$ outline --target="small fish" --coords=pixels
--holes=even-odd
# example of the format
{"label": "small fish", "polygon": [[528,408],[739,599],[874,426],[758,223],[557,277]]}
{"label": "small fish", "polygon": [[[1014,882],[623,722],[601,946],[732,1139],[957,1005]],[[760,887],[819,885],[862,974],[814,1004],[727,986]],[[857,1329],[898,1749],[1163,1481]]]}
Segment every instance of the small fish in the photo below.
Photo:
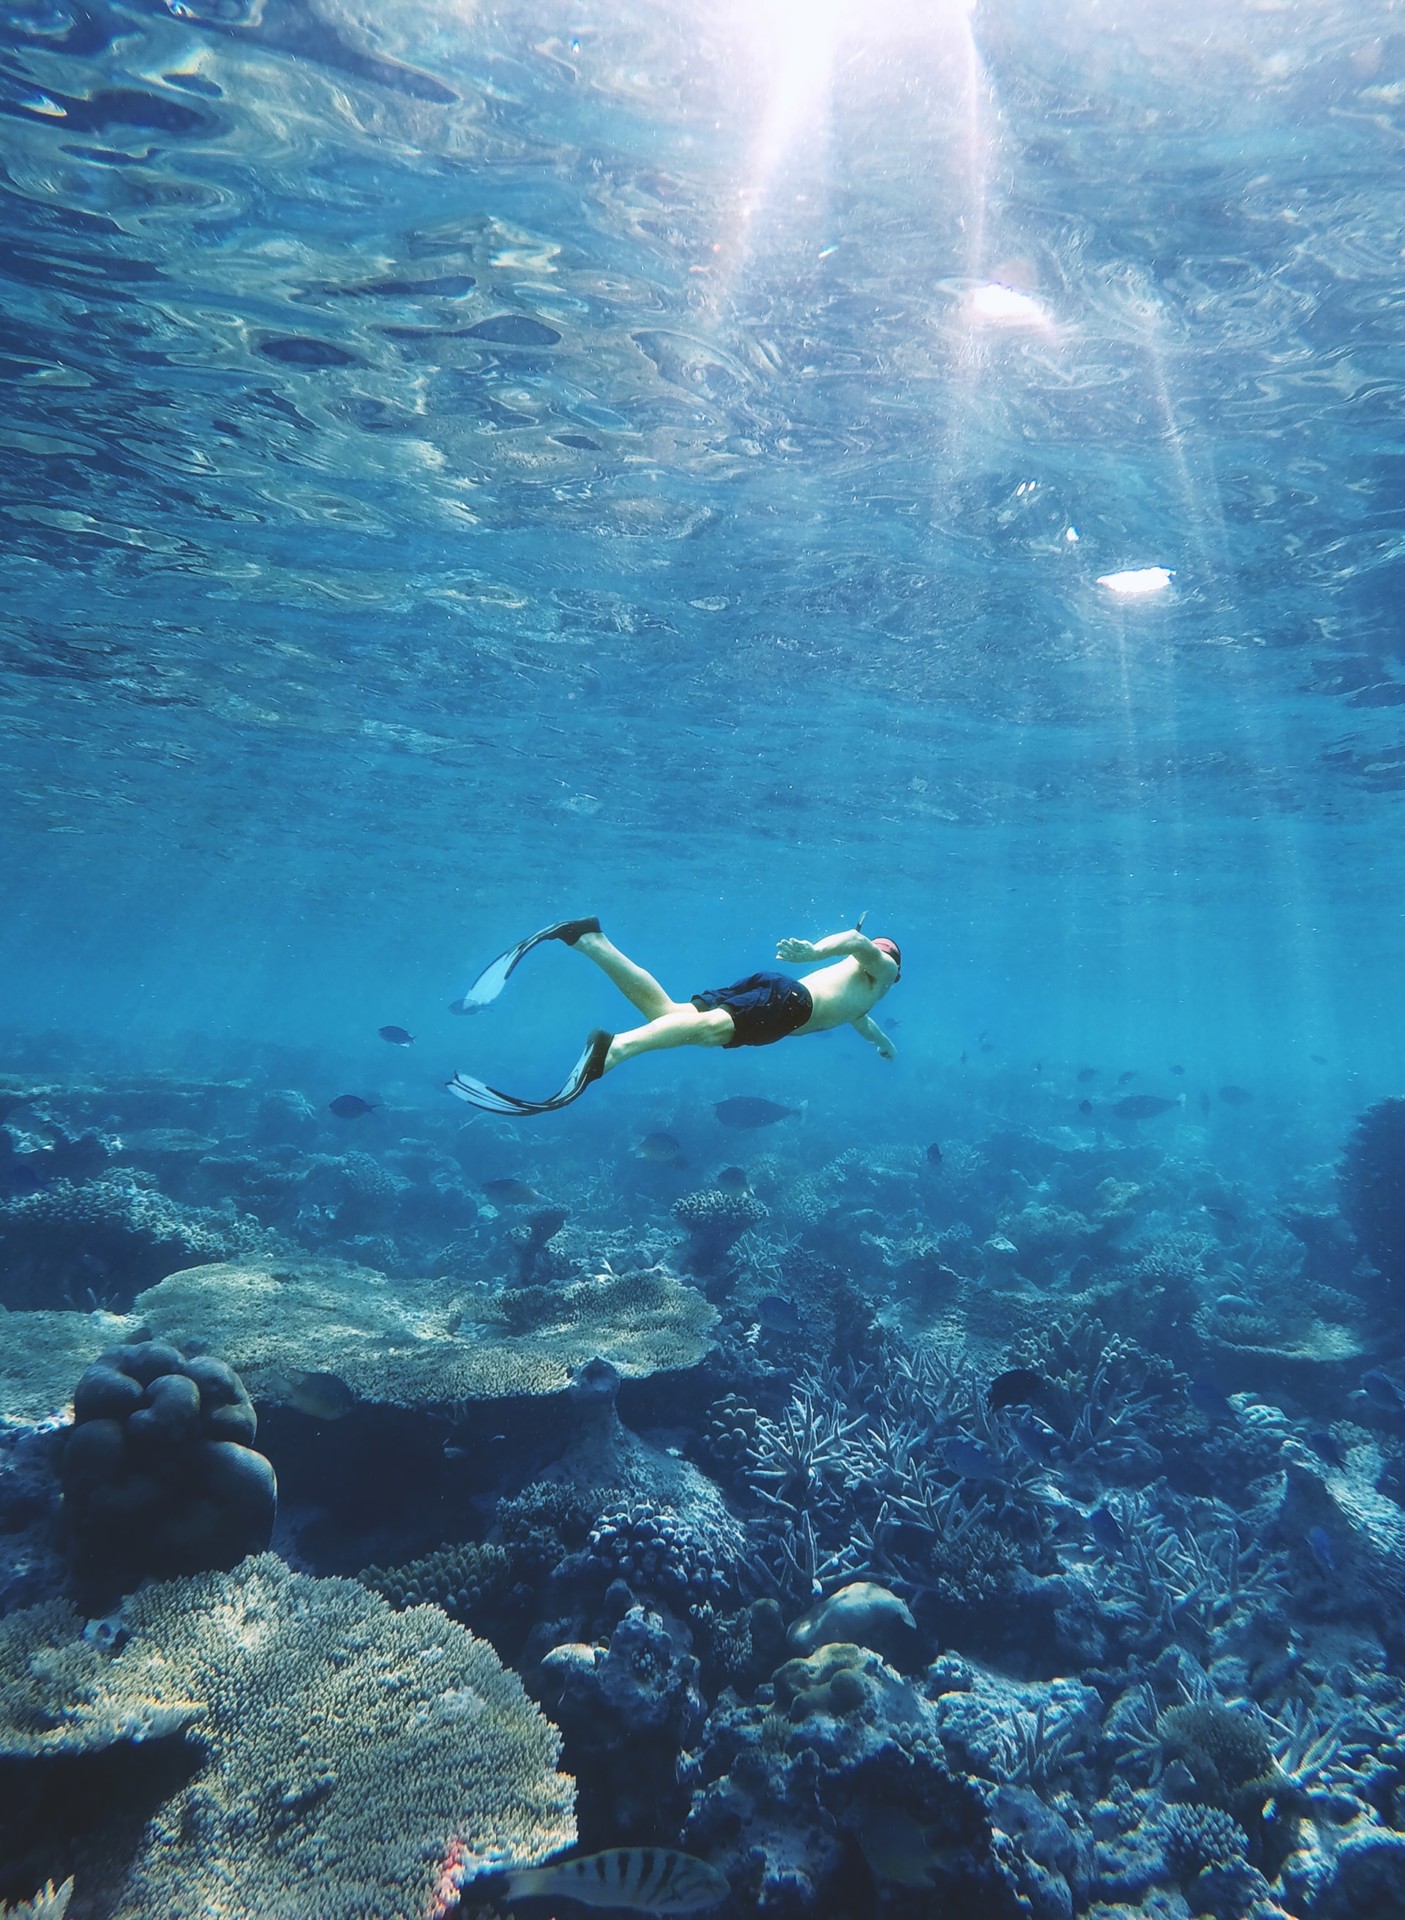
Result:
{"label": "small fish", "polygon": [[1040,1404],[1048,1395],[1049,1383],[1037,1369],[1024,1366],[1016,1366],[1003,1371],[992,1380],[987,1394],[988,1404],[993,1411],[1012,1405],[1028,1406]]}
{"label": "small fish", "polygon": [[1309,1057],[1312,1062],[1321,1066],[1325,1066],[1329,1063],[1327,1058],[1318,1053],[1312,1053]]}
{"label": "small fish", "polygon": [[309,1371],[290,1374],[283,1383],[283,1396],[287,1402],[309,1417],[321,1421],[339,1420],[349,1414],[356,1405],[356,1396],[340,1377],[328,1371]]}
{"label": "small fish", "polygon": [[1199,1099],[1199,1105],[1203,1117],[1208,1117],[1210,1113],[1212,1104],[1210,1096],[1208,1092],[1202,1090]]}
{"label": "small fish", "polygon": [[1377,1405],[1394,1412],[1405,1410],[1405,1397],[1394,1380],[1380,1368],[1370,1368],[1364,1372],[1361,1378],[1361,1388],[1369,1399]]}
{"label": "small fish", "polygon": [[507,1898],[570,1898],[586,1905],[649,1914],[670,1914],[700,1911],[718,1904],[730,1891],[728,1880],[713,1866],[691,1855],[670,1848],[654,1847],[625,1847],[507,1872]]}
{"label": "small fish", "polygon": [[1115,1514],[1103,1503],[1089,1511],[1088,1520],[1089,1530],[1096,1544],[1108,1552],[1120,1551],[1125,1544],[1125,1532]]}
{"label": "small fish", "polygon": [[1053,1464],[1061,1450],[1060,1436],[1044,1421],[1031,1412],[1024,1412],[1013,1422],[1013,1433],[1017,1442],[1027,1455],[1039,1464],[1047,1466]]}
{"label": "small fish", "polygon": [[1168,1069],[1173,1076],[1179,1077],[1184,1076],[1185,1072],[1184,1066],[1179,1064],[1174,1064]]}
{"label": "small fish", "polygon": [[746,1170],[738,1166],[729,1166],[722,1169],[717,1173],[713,1185],[724,1193],[737,1194],[750,1192],[750,1183]]}
{"label": "small fish", "polygon": [[1188,1388],[1188,1396],[1194,1408],[1211,1418],[1224,1418],[1233,1414],[1233,1407],[1227,1398],[1214,1382],[1204,1377],[1191,1376]]}
{"label": "small fish", "polygon": [[388,1043],[396,1046],[403,1047],[413,1044],[414,1038],[407,1030],[402,1027],[394,1025],[385,1025],[378,1029],[379,1036]]}
{"label": "small fish", "polygon": [[1319,1566],[1325,1573],[1334,1573],[1338,1570],[1330,1536],[1322,1525],[1314,1525],[1307,1534],[1307,1544]]}
{"label": "small fish", "polygon": [[353,1119],[361,1117],[376,1110],[376,1106],[353,1094],[344,1094],[330,1101],[328,1110],[340,1119]]}
{"label": "small fish", "polygon": [[723,1125],[736,1130],[751,1130],[773,1125],[786,1118],[800,1116],[804,1109],[784,1106],[764,1098],[749,1096],[737,1096],[715,1104],[714,1110],[717,1118]]}
{"label": "small fish", "polygon": [[764,1331],[790,1336],[798,1335],[801,1329],[800,1313],[794,1302],[781,1296],[772,1294],[762,1297],[757,1306],[758,1323]]}
{"label": "small fish", "polygon": [[1221,1101],[1230,1106],[1243,1106],[1252,1101],[1253,1095],[1250,1090],[1232,1083],[1220,1087],[1219,1094]]}
{"label": "small fish", "polygon": [[962,1478],[995,1483],[1003,1483],[1004,1477],[993,1453],[980,1441],[962,1437],[947,1440],[945,1447],[946,1461]]}
{"label": "small fish", "polygon": [[636,1157],[648,1163],[681,1166],[687,1162],[680,1142],[668,1132],[654,1131],[644,1135],[634,1149]]}
{"label": "small fish", "polygon": [[1151,1094],[1137,1094],[1127,1096],[1113,1104],[1112,1112],[1120,1118],[1137,1121],[1156,1117],[1174,1109],[1181,1104],[1178,1100]]}
{"label": "small fish", "polygon": [[1306,1444],[1326,1464],[1337,1469],[1343,1468],[1347,1461],[1347,1452],[1340,1440],[1326,1429],[1311,1432],[1307,1435]]}
{"label": "small fish", "polygon": [[1233,1211],[1227,1208],[1205,1204],[1204,1210],[1212,1219],[1221,1224],[1233,1227],[1238,1225],[1238,1217]]}
{"label": "small fish", "polygon": [[1087,1116],[1091,1115],[1094,1110],[1092,1101],[1086,1097],[1078,1102],[1078,1110],[1082,1115]]}
{"label": "small fish", "polygon": [[481,1189],[495,1205],[506,1205],[511,1206],[532,1204],[541,1197],[537,1191],[524,1181],[511,1177],[499,1177],[480,1182]]}
{"label": "small fish", "polygon": [[1096,1067],[1088,1066],[1079,1070],[1076,1077],[1078,1083],[1085,1085],[1090,1083],[1098,1077],[1100,1071]]}
{"label": "small fish", "polygon": [[943,1154],[939,1143],[931,1142],[925,1150],[925,1158],[930,1165],[939,1166],[943,1163]]}
{"label": "small fish", "polygon": [[1118,1086],[1124,1086],[1128,1084],[1137,1077],[1137,1070],[1133,1069],[1125,1071],[1118,1076],[1117,1082]]}

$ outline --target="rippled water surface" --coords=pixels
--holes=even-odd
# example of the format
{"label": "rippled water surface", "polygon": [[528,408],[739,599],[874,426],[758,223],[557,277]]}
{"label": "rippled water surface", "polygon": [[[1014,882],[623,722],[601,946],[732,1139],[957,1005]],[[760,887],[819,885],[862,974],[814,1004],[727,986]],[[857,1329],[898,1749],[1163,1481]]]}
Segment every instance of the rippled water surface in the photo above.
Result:
{"label": "rippled water surface", "polygon": [[[302,1029],[368,976],[434,994],[542,918],[599,906],[677,957],[841,925],[871,901],[911,935],[961,1021],[1019,1020],[1034,1049],[1110,1024],[1141,1035],[1202,1027],[1264,1065],[1318,1046],[1379,1066],[1399,1057],[1401,723],[1402,130],[1405,42],[1396,5],[1099,3],[843,8],[751,4],[340,4],[333,0],[0,8],[4,380],[0,642],[7,972],[37,1021],[210,1019],[218,1008]],[[1165,593],[1121,601],[1101,580],[1151,566],[1171,570]]]}

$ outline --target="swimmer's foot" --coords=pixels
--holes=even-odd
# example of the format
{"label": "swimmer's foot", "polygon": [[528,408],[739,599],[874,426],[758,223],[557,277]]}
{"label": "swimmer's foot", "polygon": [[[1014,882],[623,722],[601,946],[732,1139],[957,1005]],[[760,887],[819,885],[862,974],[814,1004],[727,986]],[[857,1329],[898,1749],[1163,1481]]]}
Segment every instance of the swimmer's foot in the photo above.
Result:
{"label": "swimmer's foot", "polygon": [[615,1037],[612,1033],[597,1028],[587,1035],[587,1050],[581,1070],[581,1086],[588,1085],[602,1077],[609,1051]]}
{"label": "swimmer's foot", "polygon": [[601,925],[598,917],[591,916],[560,923],[540,937],[557,939],[569,946],[574,946],[583,934],[601,932]]}

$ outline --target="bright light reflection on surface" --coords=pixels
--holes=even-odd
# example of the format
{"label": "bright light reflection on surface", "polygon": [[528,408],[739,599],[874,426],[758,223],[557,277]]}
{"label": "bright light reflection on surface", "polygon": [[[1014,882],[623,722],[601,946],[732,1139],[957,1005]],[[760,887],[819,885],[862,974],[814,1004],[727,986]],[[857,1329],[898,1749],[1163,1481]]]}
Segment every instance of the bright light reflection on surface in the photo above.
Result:
{"label": "bright light reflection on surface", "polygon": [[1049,324],[1049,314],[1034,297],[1007,286],[992,282],[975,289],[970,296],[970,306],[973,313],[982,319],[996,324],[1045,326]]}
{"label": "bright light reflection on surface", "polygon": [[1143,568],[1118,571],[1097,577],[1097,583],[1118,598],[1142,598],[1167,590],[1175,571],[1159,566]]}

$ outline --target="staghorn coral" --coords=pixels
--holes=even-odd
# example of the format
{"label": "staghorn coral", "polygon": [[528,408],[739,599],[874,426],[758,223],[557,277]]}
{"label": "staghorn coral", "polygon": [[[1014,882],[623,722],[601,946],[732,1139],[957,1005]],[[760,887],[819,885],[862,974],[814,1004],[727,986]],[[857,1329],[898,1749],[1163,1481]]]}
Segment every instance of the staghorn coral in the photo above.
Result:
{"label": "staghorn coral", "polygon": [[323,1920],[328,1913],[356,1914],[359,1920],[400,1920],[429,1911],[441,1862],[452,1849],[463,1872],[488,1863],[535,1861],[574,1840],[571,1782],[555,1771],[560,1738],[489,1648],[430,1606],[398,1613],[356,1581],[296,1575],[270,1554],[234,1570],[145,1587],[125,1603],[117,1652],[102,1652],[77,1636],[78,1619],[66,1608],[34,1609],[0,1634],[0,1693],[17,1688],[32,1714],[62,1734],[77,1715],[96,1716],[108,1743],[127,1738],[120,1712],[159,1684],[186,1699],[161,1701],[166,1712],[188,1711],[187,1733],[204,1762],[147,1824],[135,1854],[113,1885],[112,1920],[185,1920],[194,1911],[238,1911],[242,1920]]}
{"label": "staghorn coral", "polygon": [[473,1324],[462,1291],[446,1283],[425,1284],[410,1294],[375,1270],[329,1261],[300,1259],[274,1263],[209,1265],[177,1273],[140,1296],[138,1308],[155,1333],[178,1344],[194,1335],[219,1348],[258,1394],[272,1372],[333,1371],[362,1400],[406,1407],[565,1391],[575,1369],[596,1356],[608,1359],[628,1378],[697,1365],[707,1351],[717,1312],[698,1292],[661,1268],[585,1281],[555,1290],[554,1312],[521,1338],[504,1333],[488,1319]]}
{"label": "staghorn coral", "polygon": [[71,1877],[56,1889],[52,1880],[31,1899],[14,1906],[0,1900],[0,1920],[64,1920],[73,1891],[74,1882]]}
{"label": "staghorn coral", "polygon": [[438,1605],[449,1617],[466,1625],[491,1602],[503,1594],[510,1582],[511,1564],[508,1554],[501,1546],[477,1543],[451,1544],[397,1567],[368,1566],[358,1576],[362,1583],[381,1594],[397,1610],[424,1604]]}
{"label": "staghorn coral", "polygon": [[120,1661],[111,1658],[108,1637],[86,1629],[83,1616],[66,1601],[54,1601],[18,1611],[0,1622],[0,1760],[19,1761],[97,1753],[121,1744],[138,1744],[181,1732],[206,1712],[204,1700],[190,1697],[185,1679],[164,1663],[157,1648],[130,1646]]}

